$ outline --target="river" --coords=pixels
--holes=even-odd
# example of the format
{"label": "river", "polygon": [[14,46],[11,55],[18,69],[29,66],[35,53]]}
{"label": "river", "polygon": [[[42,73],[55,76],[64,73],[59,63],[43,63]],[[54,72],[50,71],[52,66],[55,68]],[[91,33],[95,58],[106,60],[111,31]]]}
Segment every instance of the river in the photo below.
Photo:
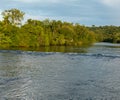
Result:
{"label": "river", "polygon": [[0,50],[0,100],[120,100],[120,44],[102,43],[96,43],[92,46],[87,48],[88,47],[79,48],[81,47],[71,47],[67,48],[68,52],[52,52],[35,51],[13,50]]}

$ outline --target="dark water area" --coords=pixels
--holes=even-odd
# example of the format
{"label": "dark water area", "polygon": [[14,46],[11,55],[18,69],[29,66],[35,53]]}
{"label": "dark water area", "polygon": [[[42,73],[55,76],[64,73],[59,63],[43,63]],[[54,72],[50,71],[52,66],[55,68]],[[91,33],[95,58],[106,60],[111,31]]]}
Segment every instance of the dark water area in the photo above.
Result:
{"label": "dark water area", "polygon": [[120,100],[120,44],[101,43],[97,43],[90,47],[61,47],[64,49],[62,49],[55,47],[56,48],[54,52],[49,49],[45,53],[44,50],[46,48],[42,48],[42,50],[35,51],[31,50],[27,51],[23,50],[0,50],[0,100]]}
{"label": "dark water area", "polygon": [[83,46],[78,46],[80,47],[76,46],[47,46],[45,47],[43,46],[36,48],[37,47],[33,48],[34,47],[30,48],[32,47],[27,48],[23,47],[14,47],[4,48],[0,48],[0,50],[5,50],[3,51],[8,50],[7,52],[13,50],[11,51],[16,50],[19,54],[21,50],[22,51],[30,51],[43,52],[60,52],[67,53],[65,52],[70,52],[74,53],[72,52],[77,53],[86,53],[87,52],[87,48],[91,47],[87,45]]}

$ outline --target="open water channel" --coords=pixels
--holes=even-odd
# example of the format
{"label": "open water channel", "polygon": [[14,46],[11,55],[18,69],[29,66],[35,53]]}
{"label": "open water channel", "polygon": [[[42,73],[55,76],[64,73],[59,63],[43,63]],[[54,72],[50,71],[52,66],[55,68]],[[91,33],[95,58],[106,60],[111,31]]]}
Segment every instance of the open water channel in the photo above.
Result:
{"label": "open water channel", "polygon": [[0,50],[0,100],[120,100],[120,44],[101,43],[97,43],[92,46],[88,48],[86,47],[81,48],[79,47],[69,47],[66,52],[60,52],[54,51],[56,52],[50,51],[52,52],[35,51],[13,50]]}

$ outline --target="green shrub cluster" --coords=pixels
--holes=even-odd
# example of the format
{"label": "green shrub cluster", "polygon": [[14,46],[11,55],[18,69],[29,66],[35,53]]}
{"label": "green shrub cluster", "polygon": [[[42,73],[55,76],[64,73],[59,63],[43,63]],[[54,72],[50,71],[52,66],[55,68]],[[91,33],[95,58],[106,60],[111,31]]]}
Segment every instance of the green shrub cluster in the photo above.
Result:
{"label": "green shrub cluster", "polygon": [[111,26],[113,25],[109,26],[97,26],[93,25],[92,27],[88,27],[89,29],[95,33],[96,33],[96,40],[99,41],[107,42],[116,43],[120,43],[120,26]]}
{"label": "green shrub cluster", "polygon": [[22,26],[21,21],[23,20],[24,16],[25,13],[17,9],[12,9],[8,10],[2,11],[3,19],[4,20],[0,21],[0,47],[31,47],[50,46],[80,46],[86,44],[90,44],[94,42],[95,42],[96,36],[95,34],[86,27],[82,25],[65,22],[53,20],[46,19],[42,21],[40,20],[38,20],[28,19]]}

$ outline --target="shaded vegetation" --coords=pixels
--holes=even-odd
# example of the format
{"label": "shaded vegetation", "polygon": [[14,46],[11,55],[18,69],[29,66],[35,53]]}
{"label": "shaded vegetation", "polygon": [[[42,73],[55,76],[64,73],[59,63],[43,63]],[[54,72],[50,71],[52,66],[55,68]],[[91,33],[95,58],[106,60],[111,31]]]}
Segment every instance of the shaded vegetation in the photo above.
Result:
{"label": "shaded vegetation", "polygon": [[99,41],[107,42],[116,43],[120,43],[120,26],[111,26],[113,25],[109,26],[97,26],[93,25],[92,27],[89,27],[90,31],[94,31],[92,32],[96,33],[96,40]]}

